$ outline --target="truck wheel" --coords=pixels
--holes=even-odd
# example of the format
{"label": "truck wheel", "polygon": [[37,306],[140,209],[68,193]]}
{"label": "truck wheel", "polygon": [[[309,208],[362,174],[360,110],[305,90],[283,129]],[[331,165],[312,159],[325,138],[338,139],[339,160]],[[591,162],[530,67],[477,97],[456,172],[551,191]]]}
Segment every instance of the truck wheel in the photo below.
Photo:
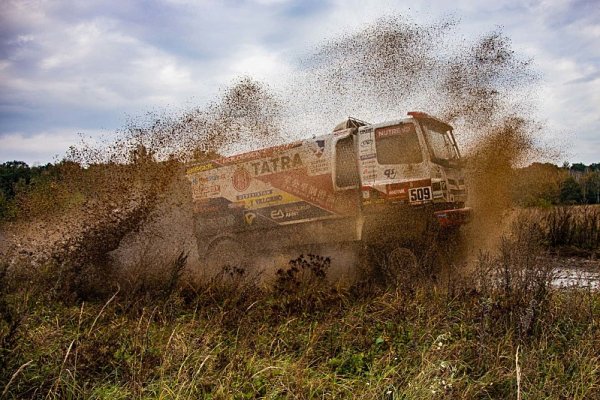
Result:
{"label": "truck wheel", "polygon": [[388,253],[386,258],[383,263],[382,268],[385,279],[387,283],[396,287],[407,285],[420,275],[417,258],[414,253],[410,249],[403,247],[397,247]]}
{"label": "truck wheel", "polygon": [[208,245],[204,258],[205,274],[210,277],[214,277],[222,274],[224,278],[226,277],[234,279],[244,277],[249,275],[252,258],[246,246],[242,243],[232,238],[227,237],[215,240]]}

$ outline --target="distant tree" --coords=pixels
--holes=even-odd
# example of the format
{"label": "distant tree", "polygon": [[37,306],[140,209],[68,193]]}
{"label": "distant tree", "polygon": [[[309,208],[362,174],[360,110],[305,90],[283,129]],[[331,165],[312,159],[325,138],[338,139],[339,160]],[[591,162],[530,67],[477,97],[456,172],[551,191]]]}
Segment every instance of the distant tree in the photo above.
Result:
{"label": "distant tree", "polygon": [[583,199],[582,189],[581,186],[573,177],[569,176],[561,183],[560,190],[560,199],[561,203],[568,204],[574,204],[581,203]]}
{"label": "distant tree", "polygon": [[573,163],[570,168],[573,171],[581,172],[585,172],[587,167],[585,164],[581,163]]}
{"label": "distant tree", "polygon": [[547,163],[534,163],[527,167],[516,169],[513,181],[513,200],[518,204],[524,206],[545,206],[559,203],[560,199],[560,186],[565,177],[568,173],[564,170],[553,164]]}
{"label": "distant tree", "polygon": [[11,200],[15,195],[15,187],[20,182],[23,184],[28,185],[31,178],[31,171],[28,165],[22,161],[11,161],[0,164],[0,190],[3,194],[6,200]]}
{"label": "distant tree", "polygon": [[600,171],[593,171],[595,172],[590,172],[584,175],[581,182],[582,189],[583,193],[584,201],[589,204],[600,204]]}

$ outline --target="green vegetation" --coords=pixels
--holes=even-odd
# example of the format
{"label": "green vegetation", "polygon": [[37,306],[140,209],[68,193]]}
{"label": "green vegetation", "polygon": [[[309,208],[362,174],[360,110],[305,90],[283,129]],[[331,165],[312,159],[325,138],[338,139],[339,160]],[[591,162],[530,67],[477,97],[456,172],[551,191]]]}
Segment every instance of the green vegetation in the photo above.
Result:
{"label": "green vegetation", "polygon": [[[141,225],[177,169],[176,163],[145,163],[146,152],[131,165],[92,165],[83,169],[76,163],[30,168],[22,163],[2,164],[1,219],[24,219],[78,211],[103,224],[85,228],[78,242],[66,242],[63,254],[40,266],[24,260],[0,265],[0,399],[41,398],[143,399],[158,398],[327,398],[402,399],[458,398],[471,399],[551,398],[580,399],[600,398],[600,291],[583,288],[554,289],[548,251],[572,247],[595,253],[600,246],[600,206],[532,207],[515,218],[520,222],[493,253],[481,253],[471,271],[460,265],[439,265],[435,276],[412,278],[409,273],[397,287],[385,287],[376,271],[348,288],[331,287],[325,280],[330,259],[316,255],[301,257],[279,271],[269,286],[262,286],[237,267],[208,282],[194,283],[187,277],[185,253],[158,270],[134,277],[120,275],[103,257],[117,245],[124,234]],[[590,166],[579,176],[579,165],[561,168],[548,164],[537,164],[515,171],[514,200],[522,205],[539,206],[592,201],[598,168]],[[138,199],[131,207],[137,211],[126,218],[116,212],[114,204],[126,204],[130,198]],[[145,197],[134,197],[131,182],[135,182]]]}
{"label": "green vegetation", "polygon": [[512,182],[514,182],[513,191],[513,199],[516,204],[523,206],[539,206],[585,204],[600,204],[600,164],[594,163],[588,166],[580,163],[576,163],[570,166],[566,164],[561,167],[548,163],[534,163],[527,167],[514,170]]}
{"label": "green vegetation", "polygon": [[26,163],[19,161],[0,163],[0,222],[8,220],[31,218],[43,213],[48,214],[60,210],[64,210],[80,200],[81,193],[73,188],[73,175],[82,170],[78,164],[71,162],[63,161],[57,164],[47,164],[43,166],[29,167]]}
{"label": "green vegetation", "polygon": [[[33,213],[43,210],[46,214],[53,211],[67,209],[75,203],[80,203],[84,197],[94,196],[93,191],[87,194],[82,192],[82,188],[98,186],[80,182],[84,180],[89,181],[98,174],[112,175],[106,165],[93,165],[84,170],[78,163],[65,161],[55,164],[31,167],[21,161],[13,161],[0,164],[0,221],[13,220],[24,216],[31,217]],[[587,165],[576,163],[570,166],[566,164],[561,167],[547,163],[534,163],[527,167],[513,170],[512,201],[521,206],[539,206],[585,204],[600,204],[600,164]],[[132,150],[131,160],[134,164],[147,159],[152,159],[152,155],[143,148],[137,152]],[[198,152],[197,158],[207,158],[206,154]],[[73,182],[79,182],[77,187],[73,187]]]}
{"label": "green vegetation", "polygon": [[84,285],[67,282],[73,278],[64,264],[40,269],[0,269],[0,398],[92,398],[96,399],[205,398],[324,398],[405,399],[457,398],[480,399],[542,398],[588,399],[600,397],[599,292],[586,289],[555,289],[549,284],[553,274],[542,252],[539,222],[521,222],[510,236],[504,237],[496,254],[481,254],[473,272],[449,266],[432,279],[409,282],[400,290],[375,284],[367,277],[349,289],[333,288],[323,282],[328,260],[317,257],[295,260],[278,274],[271,290],[258,285],[236,268],[204,284],[190,285],[183,276],[184,254],[160,272],[145,275],[135,282],[121,280],[112,272],[88,277]]}

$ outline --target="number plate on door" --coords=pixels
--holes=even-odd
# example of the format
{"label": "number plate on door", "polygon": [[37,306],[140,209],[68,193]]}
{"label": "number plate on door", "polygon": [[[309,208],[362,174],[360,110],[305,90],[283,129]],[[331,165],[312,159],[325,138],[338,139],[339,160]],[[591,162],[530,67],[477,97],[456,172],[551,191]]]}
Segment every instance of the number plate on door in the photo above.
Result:
{"label": "number plate on door", "polygon": [[409,196],[410,202],[417,202],[428,201],[432,199],[432,192],[431,187],[421,187],[417,188],[413,188],[409,190]]}

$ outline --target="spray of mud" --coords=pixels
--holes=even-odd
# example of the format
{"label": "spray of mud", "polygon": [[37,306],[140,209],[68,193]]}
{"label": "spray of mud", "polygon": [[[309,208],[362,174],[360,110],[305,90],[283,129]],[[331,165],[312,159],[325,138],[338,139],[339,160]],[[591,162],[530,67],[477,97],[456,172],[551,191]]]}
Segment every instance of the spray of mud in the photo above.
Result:
{"label": "spray of mud", "polygon": [[[531,60],[520,57],[511,47],[510,39],[498,29],[476,38],[461,38],[456,33],[458,21],[446,19],[427,25],[416,24],[403,17],[385,17],[360,31],[328,42],[306,58],[299,79],[302,83],[295,83],[290,102],[298,115],[310,115],[320,125],[350,115],[373,122],[397,119],[410,110],[424,110],[452,124],[460,146],[466,151],[470,204],[476,212],[467,236],[472,253],[494,246],[504,217],[511,206],[511,181],[515,167],[525,165],[531,157],[546,158],[551,154],[537,139],[542,128],[534,120],[537,74],[531,66]],[[315,124],[302,127],[311,131],[318,128]],[[311,104],[320,104],[319,112],[312,108]]]}
{"label": "spray of mud", "polygon": [[84,141],[71,149],[65,160],[72,170],[64,179],[75,199],[60,212],[35,212],[36,218],[14,230],[15,247],[21,255],[44,254],[41,259],[53,258],[61,262],[92,263],[113,251],[135,253],[132,232],[145,232],[144,246],[149,247],[153,237],[173,251],[191,234],[192,215],[186,183],[182,178],[182,163],[222,154],[268,146],[316,134],[325,134],[339,121],[350,115],[374,122],[400,118],[409,110],[423,110],[454,124],[459,143],[469,153],[470,193],[477,217],[473,225],[487,236],[511,204],[507,193],[512,167],[525,161],[536,146],[534,125],[525,114],[514,115],[516,110],[529,113],[533,110],[536,76],[528,60],[523,60],[511,49],[510,40],[497,30],[476,38],[464,38],[456,33],[457,21],[446,19],[427,25],[416,24],[404,16],[382,18],[363,29],[326,42],[316,47],[313,53],[303,56],[296,72],[283,87],[274,88],[243,76],[207,106],[177,113],[149,114],[131,122],[117,133],[117,139],[96,144]]}

